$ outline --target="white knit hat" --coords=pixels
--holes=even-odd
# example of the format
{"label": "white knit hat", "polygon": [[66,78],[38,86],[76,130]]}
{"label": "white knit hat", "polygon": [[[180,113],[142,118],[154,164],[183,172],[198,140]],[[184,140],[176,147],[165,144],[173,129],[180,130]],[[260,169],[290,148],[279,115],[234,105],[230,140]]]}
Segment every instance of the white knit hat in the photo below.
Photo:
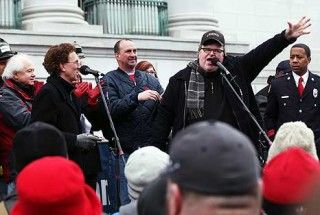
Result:
{"label": "white knit hat", "polygon": [[148,146],[139,149],[133,152],[129,157],[126,164],[124,172],[128,182],[128,191],[130,199],[138,199],[138,198],[144,187],[160,175],[162,171],[166,168],[169,163],[169,155],[157,148],[153,146]]}
{"label": "white knit hat", "polygon": [[315,143],[314,139],[314,135],[313,131],[309,128],[308,128],[304,122],[298,121],[294,121],[296,122],[288,122],[283,124],[279,129],[276,134],[274,141],[269,150],[267,161],[267,162],[273,158],[275,156],[281,152],[286,150],[291,147],[297,147],[301,148],[310,154],[316,159],[319,160],[317,155]]}

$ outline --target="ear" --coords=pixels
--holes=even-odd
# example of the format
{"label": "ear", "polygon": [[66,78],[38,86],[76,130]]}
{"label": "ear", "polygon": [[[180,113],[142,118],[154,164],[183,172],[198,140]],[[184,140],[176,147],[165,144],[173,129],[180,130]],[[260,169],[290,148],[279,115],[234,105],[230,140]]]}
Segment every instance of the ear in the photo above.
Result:
{"label": "ear", "polygon": [[20,72],[15,72],[17,71],[13,72],[13,79],[15,80],[19,80],[19,76],[18,73]]}
{"label": "ear", "polygon": [[176,215],[180,214],[182,207],[182,195],[180,190],[177,184],[170,182],[168,182],[167,191],[167,214],[170,215]]}
{"label": "ear", "polygon": [[115,53],[115,57],[118,61],[119,56],[119,52]]}
{"label": "ear", "polygon": [[308,57],[309,64],[311,61],[311,57],[312,56]]}
{"label": "ear", "polygon": [[65,71],[64,64],[60,63],[59,65],[60,69],[60,71]]}

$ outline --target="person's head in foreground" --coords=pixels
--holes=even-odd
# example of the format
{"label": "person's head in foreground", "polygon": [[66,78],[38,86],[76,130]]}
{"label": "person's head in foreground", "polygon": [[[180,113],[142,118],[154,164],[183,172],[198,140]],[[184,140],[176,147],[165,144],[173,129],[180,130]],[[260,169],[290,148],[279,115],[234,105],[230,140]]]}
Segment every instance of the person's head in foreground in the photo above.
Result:
{"label": "person's head in foreground", "polygon": [[19,199],[13,209],[12,215],[56,215],[60,214],[67,215],[101,215],[102,211],[101,204],[94,190],[85,183],[83,174],[79,166],[74,162],[62,157],[46,157],[36,160],[25,167],[19,174],[16,182]]}
{"label": "person's head in foreground", "polygon": [[193,214],[246,214],[248,215],[259,214],[261,203],[261,185],[259,176],[260,168],[253,145],[247,137],[239,131],[224,123],[216,122],[206,121],[194,124],[182,131],[173,139],[171,148],[169,153],[171,162],[168,168],[167,205],[168,214],[173,215],[180,214],[184,215]]}

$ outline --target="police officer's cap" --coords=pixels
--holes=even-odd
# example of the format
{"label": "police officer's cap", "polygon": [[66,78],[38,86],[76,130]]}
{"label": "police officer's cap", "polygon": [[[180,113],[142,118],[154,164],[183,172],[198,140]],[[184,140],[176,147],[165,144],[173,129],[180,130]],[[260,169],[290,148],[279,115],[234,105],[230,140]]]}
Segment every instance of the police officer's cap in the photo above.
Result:
{"label": "police officer's cap", "polygon": [[8,43],[4,40],[1,37],[0,39],[0,60],[8,59],[10,58],[16,54],[17,54],[17,52],[13,52],[10,47]]}

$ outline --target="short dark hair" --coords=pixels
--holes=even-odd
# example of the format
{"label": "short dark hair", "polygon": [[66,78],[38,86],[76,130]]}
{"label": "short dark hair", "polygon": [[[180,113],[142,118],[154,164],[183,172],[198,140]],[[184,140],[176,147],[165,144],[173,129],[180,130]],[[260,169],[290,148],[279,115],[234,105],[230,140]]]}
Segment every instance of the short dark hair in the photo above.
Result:
{"label": "short dark hair", "polygon": [[290,48],[292,49],[293,48],[300,48],[304,49],[307,56],[308,57],[312,56],[311,55],[311,51],[309,47],[305,44],[301,43],[299,43],[294,45]]}
{"label": "short dark hair", "polygon": [[70,43],[62,43],[62,44],[51,46],[53,47],[50,47],[45,56],[44,60],[43,65],[47,71],[50,75],[55,74],[60,74],[60,63],[67,63],[69,54],[76,51],[75,46]]}
{"label": "short dark hair", "polygon": [[116,42],[114,46],[114,53],[118,53],[120,49],[120,43],[123,41],[133,41],[131,39],[125,38],[123,39],[121,39]]}

